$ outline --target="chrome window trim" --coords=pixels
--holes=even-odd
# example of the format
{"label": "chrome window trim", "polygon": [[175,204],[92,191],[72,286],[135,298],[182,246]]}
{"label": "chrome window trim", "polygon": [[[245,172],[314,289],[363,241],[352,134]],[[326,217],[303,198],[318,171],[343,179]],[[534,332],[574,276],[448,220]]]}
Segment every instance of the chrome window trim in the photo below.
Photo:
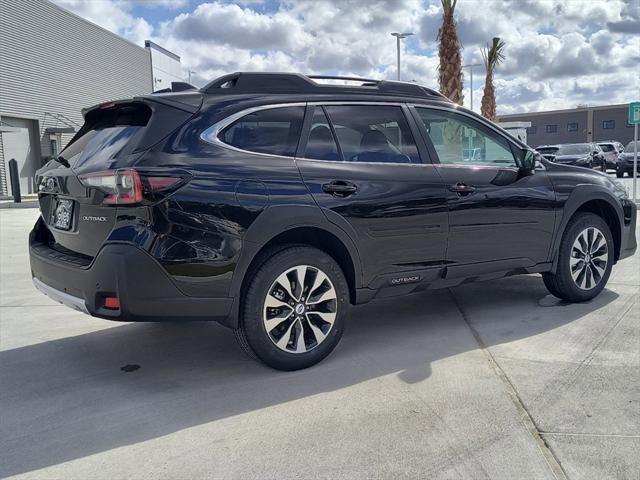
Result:
{"label": "chrome window trim", "polygon": [[245,116],[258,111],[280,108],[295,107],[306,107],[307,102],[292,102],[294,103],[266,104],[248,108],[235,113],[217,122],[203,131],[200,135],[200,139],[210,144],[246,154],[265,156],[279,158],[294,159],[294,156],[269,154],[245,150],[223,142],[218,136],[223,129]]}
{"label": "chrome window trim", "polygon": [[[406,166],[413,166],[434,165],[430,163],[421,162],[416,164],[412,163],[384,162],[355,162],[348,160],[334,161],[301,157],[278,155],[257,152],[245,150],[228,144],[222,141],[218,136],[223,129],[236,121],[249,114],[259,111],[277,108],[316,106],[357,105],[375,106],[374,105],[405,107],[409,106],[407,102],[365,101],[365,102],[354,100],[352,101],[327,101],[299,102],[272,104],[266,104],[248,108],[235,113],[217,122],[203,131],[200,135],[200,139],[207,143],[250,155],[256,155],[279,158],[306,160],[342,164],[381,165]],[[410,122],[409,117],[406,122]]]}

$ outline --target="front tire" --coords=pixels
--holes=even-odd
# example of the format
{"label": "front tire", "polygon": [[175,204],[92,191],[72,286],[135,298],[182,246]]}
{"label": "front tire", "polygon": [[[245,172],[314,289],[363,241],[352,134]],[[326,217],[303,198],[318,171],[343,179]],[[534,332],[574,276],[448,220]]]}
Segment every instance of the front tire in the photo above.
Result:
{"label": "front tire", "polygon": [[343,333],[349,305],[349,289],[342,270],[333,258],[319,249],[303,246],[292,246],[278,252],[266,261],[255,271],[244,298],[239,325],[235,332],[240,346],[253,358],[257,358],[272,368],[288,371],[306,368],[319,362],[332,352],[338,343]]}
{"label": "front tire", "polygon": [[550,293],[562,299],[572,302],[581,302],[589,300],[597,296],[605,286],[610,275],[614,259],[614,246],[612,236],[608,226],[601,217],[591,213],[584,212],[574,216],[568,224],[560,244],[556,273],[549,272],[543,273],[543,280]]}

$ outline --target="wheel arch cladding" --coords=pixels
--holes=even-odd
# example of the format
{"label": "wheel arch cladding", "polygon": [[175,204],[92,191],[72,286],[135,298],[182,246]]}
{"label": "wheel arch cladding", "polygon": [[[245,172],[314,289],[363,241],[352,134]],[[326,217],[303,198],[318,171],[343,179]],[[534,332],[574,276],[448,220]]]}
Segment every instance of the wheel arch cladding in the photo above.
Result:
{"label": "wheel arch cladding", "polygon": [[262,263],[279,250],[295,245],[311,246],[323,251],[332,257],[338,264],[344,273],[349,289],[350,303],[354,304],[358,272],[351,253],[343,241],[334,234],[323,228],[316,226],[296,226],[278,234],[265,243],[254,256],[243,278],[240,290],[240,298],[243,295],[255,269],[259,268]]}
{"label": "wheel arch cladding", "polygon": [[621,241],[621,228],[622,228],[618,214],[615,208],[608,201],[600,199],[594,199],[584,203],[573,213],[572,217],[579,212],[588,212],[596,214],[604,220],[609,227],[614,243],[614,262],[618,260],[620,255]]}
{"label": "wheel arch cladding", "polygon": [[614,244],[614,263],[617,261],[620,255],[623,211],[621,206],[617,204],[617,200],[608,190],[593,187],[588,185],[584,185],[576,188],[564,205],[564,214],[557,234],[553,244],[552,255],[553,264],[552,271],[555,271],[557,264],[557,253],[560,243],[568,225],[572,218],[579,212],[588,212],[596,214],[606,222],[610,229]]}

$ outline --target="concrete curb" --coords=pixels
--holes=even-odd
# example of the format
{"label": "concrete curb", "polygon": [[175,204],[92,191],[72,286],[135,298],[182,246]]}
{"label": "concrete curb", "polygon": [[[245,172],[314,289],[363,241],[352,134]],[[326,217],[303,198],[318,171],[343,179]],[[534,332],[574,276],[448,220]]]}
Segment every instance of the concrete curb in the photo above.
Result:
{"label": "concrete curb", "polygon": [[0,209],[21,208],[38,208],[39,204],[37,200],[30,200],[19,203],[15,203],[11,201],[9,202],[0,202]]}

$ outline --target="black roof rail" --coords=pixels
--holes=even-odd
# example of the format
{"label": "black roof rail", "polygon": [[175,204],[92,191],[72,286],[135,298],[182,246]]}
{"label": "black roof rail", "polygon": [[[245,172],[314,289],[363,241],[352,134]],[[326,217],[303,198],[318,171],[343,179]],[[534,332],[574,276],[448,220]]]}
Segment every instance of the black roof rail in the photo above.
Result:
{"label": "black roof rail", "polygon": [[[285,93],[292,94],[319,93],[338,94],[342,93],[369,94],[382,94],[402,96],[439,97],[448,101],[447,97],[436,91],[413,83],[383,80],[376,80],[357,77],[314,75],[307,76],[297,73],[247,72],[236,72],[218,78],[203,87],[201,91],[208,94],[257,93]],[[347,85],[325,84],[319,83],[313,80],[339,80],[361,82],[361,85]]]}

